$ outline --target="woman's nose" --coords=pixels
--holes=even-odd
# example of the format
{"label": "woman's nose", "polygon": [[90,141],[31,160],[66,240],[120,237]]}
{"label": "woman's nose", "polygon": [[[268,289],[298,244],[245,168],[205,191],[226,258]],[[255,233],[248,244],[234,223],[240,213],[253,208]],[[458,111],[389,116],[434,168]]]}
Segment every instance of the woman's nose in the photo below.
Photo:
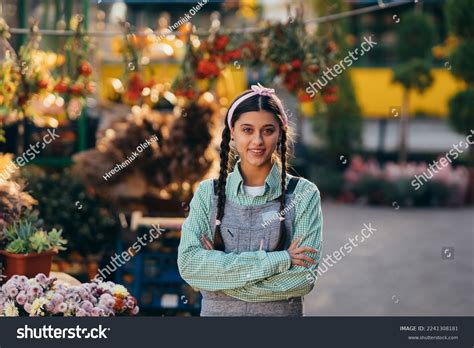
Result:
{"label": "woman's nose", "polygon": [[259,145],[263,144],[263,137],[260,135],[262,134],[256,133],[252,140],[253,143]]}

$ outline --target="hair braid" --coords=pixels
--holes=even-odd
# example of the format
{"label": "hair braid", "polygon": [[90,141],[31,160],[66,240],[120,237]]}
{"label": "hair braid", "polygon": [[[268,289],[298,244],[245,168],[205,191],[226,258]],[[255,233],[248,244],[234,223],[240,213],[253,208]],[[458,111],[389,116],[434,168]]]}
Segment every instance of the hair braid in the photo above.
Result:
{"label": "hair braid", "polygon": [[[226,182],[228,174],[228,163],[230,147],[229,145],[230,139],[230,129],[226,125],[222,133],[222,139],[220,147],[220,171],[217,188],[217,193],[218,197],[217,208],[216,220],[222,221],[224,215],[226,196],[225,194]],[[213,242],[213,246],[215,250],[225,251],[225,247],[222,236],[220,226],[218,223],[215,227],[215,232]]]}
{"label": "hair braid", "polygon": [[[280,205],[280,209],[279,216],[283,218],[283,213],[285,206],[286,181],[287,163],[287,138],[286,129],[282,129],[280,144],[281,171],[281,188]],[[286,225],[283,219],[280,222],[280,235],[279,240],[277,246],[275,250],[284,250],[286,242],[287,236]]]}

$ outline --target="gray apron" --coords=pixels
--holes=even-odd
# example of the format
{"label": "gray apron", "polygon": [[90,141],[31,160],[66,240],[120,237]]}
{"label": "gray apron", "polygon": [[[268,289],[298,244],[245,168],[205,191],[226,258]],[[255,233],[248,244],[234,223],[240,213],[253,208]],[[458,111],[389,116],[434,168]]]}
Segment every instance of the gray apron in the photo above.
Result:
{"label": "gray apron", "polygon": [[[263,240],[263,250],[267,251],[274,250],[278,242],[280,221],[276,215],[279,211],[280,203],[278,199],[257,206],[243,206],[226,199],[225,213],[221,223],[221,232],[225,245],[225,252],[241,253],[247,251],[258,251]],[[229,296],[220,291],[214,291],[200,290],[203,297],[200,316],[284,316],[299,317],[303,315],[303,300],[301,296],[278,301],[262,302],[247,302]],[[285,214],[285,222],[287,230],[287,236],[285,250],[289,247],[293,234],[294,207]],[[217,201],[217,180],[214,180],[214,192],[210,217],[210,225],[214,236]],[[292,176],[287,186],[286,195],[286,205],[291,202],[294,196],[293,192],[299,178]],[[265,221],[270,221],[266,226]]]}

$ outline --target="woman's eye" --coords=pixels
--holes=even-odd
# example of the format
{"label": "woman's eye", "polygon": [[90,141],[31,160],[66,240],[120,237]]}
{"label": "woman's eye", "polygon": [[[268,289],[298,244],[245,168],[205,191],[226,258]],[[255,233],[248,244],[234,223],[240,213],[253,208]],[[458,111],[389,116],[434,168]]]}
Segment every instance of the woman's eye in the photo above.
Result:
{"label": "woman's eye", "polygon": [[249,128],[245,128],[244,127],[243,132],[247,133],[251,132],[251,129]]}
{"label": "woman's eye", "polygon": [[273,134],[274,130],[272,129],[268,129],[264,130],[265,134],[269,134],[267,135]]}

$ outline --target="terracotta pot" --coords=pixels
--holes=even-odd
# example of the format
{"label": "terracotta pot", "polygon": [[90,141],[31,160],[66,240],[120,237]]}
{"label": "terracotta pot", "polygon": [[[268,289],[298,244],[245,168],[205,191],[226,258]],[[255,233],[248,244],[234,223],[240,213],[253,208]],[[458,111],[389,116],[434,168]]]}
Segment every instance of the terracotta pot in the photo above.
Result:
{"label": "terracotta pot", "polygon": [[12,253],[2,250],[0,250],[0,254],[3,259],[4,268],[3,275],[7,277],[2,280],[6,281],[15,274],[19,275],[23,275],[29,278],[35,277],[39,273],[43,273],[48,276],[51,270],[52,258],[58,251],[49,251],[41,253],[18,254]]}

